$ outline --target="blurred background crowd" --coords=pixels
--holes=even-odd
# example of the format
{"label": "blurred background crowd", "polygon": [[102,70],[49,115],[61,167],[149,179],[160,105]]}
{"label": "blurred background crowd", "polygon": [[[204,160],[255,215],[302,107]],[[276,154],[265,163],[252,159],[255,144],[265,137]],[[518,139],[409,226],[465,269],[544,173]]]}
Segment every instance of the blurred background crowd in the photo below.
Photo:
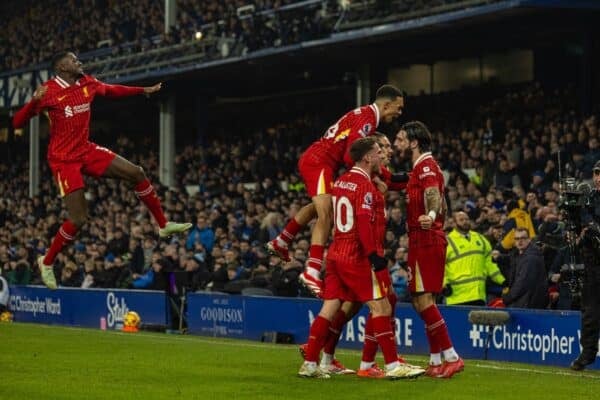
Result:
{"label": "blurred background crowd", "polygon": [[376,18],[391,17],[397,19],[413,17],[437,12],[464,0],[414,0],[363,2],[355,2],[340,0],[179,0],[176,21],[168,34],[164,34],[164,0],[121,1],[117,0],[47,0],[43,2],[32,0],[11,0],[0,3],[0,14],[10,15],[0,32],[0,71],[29,67],[49,61],[56,52],[72,49],[78,53],[92,52],[97,49],[111,48],[111,56],[140,52],[205,38],[226,38],[232,40],[232,47],[226,54],[242,54],[265,48],[283,46],[321,38],[339,29],[342,21],[348,23],[370,21]]}
{"label": "blurred background crowd", "polygon": [[[214,137],[204,145],[189,145],[178,150],[176,160],[178,185],[168,190],[157,183],[157,144],[146,138],[131,138],[124,134],[115,143],[107,144],[112,150],[143,166],[157,189],[168,219],[193,222],[194,226],[188,235],[159,241],[155,224],[129,187],[111,180],[89,180],[86,192],[90,213],[89,223],[82,229],[74,245],[64,250],[54,268],[62,286],[80,287],[165,289],[174,284],[163,271],[176,271],[180,285],[188,290],[210,290],[237,294],[248,288],[260,288],[279,296],[304,296],[308,294],[297,282],[307,256],[309,227],[294,241],[289,264],[264,252],[263,245],[277,235],[288,220],[309,200],[296,170],[297,158],[309,143],[317,139],[338,116],[325,113],[319,118],[305,116],[235,135]],[[446,227],[449,232],[454,226],[451,212],[464,211],[470,220],[472,229],[485,236],[493,248],[505,255],[513,251],[514,244],[503,240],[515,227],[510,221],[516,209],[527,215],[537,238],[561,228],[559,209],[558,162],[559,151],[564,171],[584,181],[591,179],[595,163],[600,159],[598,107],[591,116],[583,117],[574,108],[574,93],[571,88],[547,89],[537,84],[527,84],[490,92],[484,103],[469,90],[433,95],[412,96],[407,99],[407,110],[430,125],[434,138],[434,154],[447,177],[446,199],[449,206]],[[33,198],[27,196],[27,157],[17,155],[10,164],[0,162],[0,269],[11,284],[41,283],[34,259],[44,252],[66,215],[45,162],[40,195]],[[396,290],[402,300],[406,300],[406,265],[408,242],[405,227],[405,207],[403,193],[389,192],[387,199],[388,229],[386,233],[386,254]],[[558,293],[551,268],[563,242],[552,246],[541,245],[548,284],[552,293]],[[559,305],[558,294],[551,295],[545,306],[571,308],[573,304]],[[406,170],[410,166],[394,157],[391,164],[394,170]],[[396,127],[391,127],[387,133],[392,142]],[[509,281],[511,272],[500,268]],[[103,137],[92,137],[102,145]]]}

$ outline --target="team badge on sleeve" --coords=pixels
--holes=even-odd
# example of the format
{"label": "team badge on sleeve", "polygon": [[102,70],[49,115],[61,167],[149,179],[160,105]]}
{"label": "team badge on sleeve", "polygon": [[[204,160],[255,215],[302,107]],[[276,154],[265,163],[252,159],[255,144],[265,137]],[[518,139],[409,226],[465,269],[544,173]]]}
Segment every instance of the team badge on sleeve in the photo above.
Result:
{"label": "team badge on sleeve", "polygon": [[364,197],[363,200],[362,208],[365,209],[371,209],[371,208],[373,201],[373,196],[371,192],[367,192]]}
{"label": "team badge on sleeve", "polygon": [[370,123],[367,123],[360,129],[358,133],[363,137],[364,137],[368,136],[371,130],[372,126]]}

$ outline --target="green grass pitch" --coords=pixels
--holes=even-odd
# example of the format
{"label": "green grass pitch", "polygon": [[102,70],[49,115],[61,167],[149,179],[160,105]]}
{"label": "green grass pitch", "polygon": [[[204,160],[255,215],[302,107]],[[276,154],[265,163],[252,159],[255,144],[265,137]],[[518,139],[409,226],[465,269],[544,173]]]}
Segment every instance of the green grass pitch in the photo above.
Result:
{"label": "green grass pitch", "polygon": [[[539,399],[598,399],[600,395],[600,372],[592,371],[576,373],[563,368],[542,367],[520,364],[466,360],[466,371],[448,380],[426,378],[395,381],[363,379],[353,376],[335,376],[328,380],[304,379],[295,376],[301,362],[296,346],[268,344],[246,341],[150,333],[125,334],[121,332],[15,323],[0,323],[0,400],[69,399],[228,399],[398,399],[476,399],[480,400]],[[360,359],[359,351],[340,350],[337,357],[349,367],[357,367]],[[407,357],[414,364],[425,364],[425,357]]]}

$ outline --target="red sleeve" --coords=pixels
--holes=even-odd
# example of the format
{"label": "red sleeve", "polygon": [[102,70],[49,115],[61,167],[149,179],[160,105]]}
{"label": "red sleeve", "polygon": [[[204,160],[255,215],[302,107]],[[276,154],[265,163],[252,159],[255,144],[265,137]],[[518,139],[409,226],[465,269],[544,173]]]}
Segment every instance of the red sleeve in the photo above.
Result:
{"label": "red sleeve", "polygon": [[391,182],[388,186],[388,190],[393,191],[397,191],[397,192],[406,190],[407,184],[407,182]]}
{"label": "red sleeve", "polygon": [[419,181],[423,188],[434,187],[439,189],[439,182],[438,175],[435,173],[434,166],[427,163],[422,163],[418,168],[418,170],[412,172],[413,174],[417,174]]}
{"label": "red sleeve", "polygon": [[357,192],[356,205],[357,230],[362,249],[364,249],[365,255],[368,255],[377,250],[374,236],[373,213],[373,192],[374,188],[371,184],[371,188],[365,187],[364,186]]}
{"label": "red sleeve", "polygon": [[391,183],[391,176],[392,176],[391,172],[386,166],[382,165],[379,174],[380,178],[382,179],[385,184],[389,187]]}
{"label": "red sleeve", "polygon": [[345,128],[350,129],[344,154],[344,163],[348,169],[354,165],[354,161],[350,158],[349,149],[354,141],[372,135],[375,131],[377,123],[375,113],[369,106],[361,107],[361,113],[357,114],[355,113],[349,116],[347,120],[344,121],[344,126],[340,127],[340,129]]}
{"label": "red sleeve", "polygon": [[99,81],[97,81],[98,85],[97,93],[100,95],[114,98],[131,96],[145,93],[143,87],[116,85],[107,84]]}
{"label": "red sleeve", "polygon": [[39,113],[41,109],[41,100],[32,100],[15,113],[12,121],[14,129],[22,128],[28,120]]}
{"label": "red sleeve", "polygon": [[390,170],[385,166],[382,166],[379,175],[388,188],[388,190],[397,191],[402,191],[406,189],[407,183],[408,182],[392,182],[392,174]]}
{"label": "red sleeve", "polygon": [[354,166],[354,162],[351,158],[349,154],[349,149],[351,144],[350,142],[344,154],[344,163],[348,170]]}

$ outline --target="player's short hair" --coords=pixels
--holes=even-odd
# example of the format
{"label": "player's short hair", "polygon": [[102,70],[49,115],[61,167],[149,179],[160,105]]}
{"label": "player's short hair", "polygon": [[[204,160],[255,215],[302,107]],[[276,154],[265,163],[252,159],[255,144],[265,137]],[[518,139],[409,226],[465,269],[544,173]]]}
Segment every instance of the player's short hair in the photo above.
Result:
{"label": "player's short hair", "polygon": [[370,136],[372,136],[377,140],[381,139],[385,137],[387,137],[387,135],[381,132],[377,131]]}
{"label": "player's short hair", "polygon": [[67,50],[56,53],[52,58],[51,61],[51,66],[55,72],[56,71],[57,71],[58,64],[65,58],[70,54],[73,52],[68,50]]}
{"label": "player's short hair", "polygon": [[407,135],[407,139],[410,141],[417,140],[419,149],[422,152],[426,152],[431,151],[432,141],[432,137],[430,132],[425,124],[420,121],[412,121],[404,124],[400,129],[405,131]]}
{"label": "player's short hair", "polygon": [[361,138],[352,143],[349,150],[349,154],[352,161],[356,163],[362,159],[367,153],[373,149],[373,146],[377,144],[376,138],[369,136],[369,137]]}
{"label": "player's short hair", "polygon": [[[381,132],[377,131],[370,136],[374,138],[375,138],[376,142],[382,146],[383,148],[383,146],[382,142],[384,138],[387,138],[389,142],[389,139],[387,135]],[[391,145],[391,140],[390,143]]]}
{"label": "player's short hair", "polygon": [[382,86],[377,90],[376,95],[376,100],[385,99],[394,100],[398,97],[405,97],[405,92],[392,85],[387,84]]}

